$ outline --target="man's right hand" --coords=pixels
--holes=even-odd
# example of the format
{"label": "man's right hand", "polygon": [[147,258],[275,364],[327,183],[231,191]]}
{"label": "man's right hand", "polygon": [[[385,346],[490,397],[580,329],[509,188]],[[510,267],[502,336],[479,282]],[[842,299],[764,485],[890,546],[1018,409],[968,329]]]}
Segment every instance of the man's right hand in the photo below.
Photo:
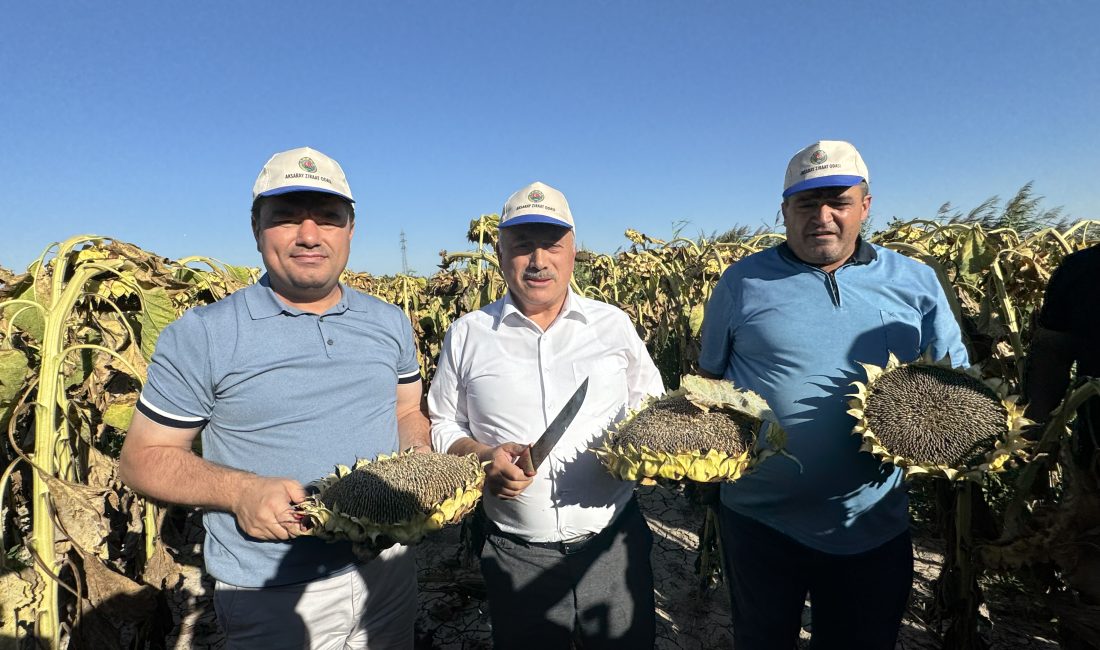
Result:
{"label": "man's right hand", "polygon": [[502,499],[512,499],[517,497],[531,484],[534,474],[527,474],[516,462],[517,458],[530,454],[529,446],[512,442],[508,442],[493,448],[489,457],[490,463],[486,469],[486,485],[490,493]]}
{"label": "man's right hand", "polygon": [[293,479],[252,476],[243,481],[232,511],[240,528],[249,536],[262,540],[285,540],[296,537],[303,532],[293,510],[293,505],[301,502],[307,497],[302,485]]}

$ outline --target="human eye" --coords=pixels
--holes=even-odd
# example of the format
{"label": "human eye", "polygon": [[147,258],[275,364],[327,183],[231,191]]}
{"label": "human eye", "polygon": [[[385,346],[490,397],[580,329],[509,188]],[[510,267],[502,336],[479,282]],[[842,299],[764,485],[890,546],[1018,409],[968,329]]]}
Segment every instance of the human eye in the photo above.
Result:
{"label": "human eye", "polygon": [[318,215],[315,216],[319,225],[340,228],[346,223],[346,216],[336,211],[326,211]]}
{"label": "human eye", "polygon": [[292,210],[275,210],[270,214],[269,221],[272,225],[282,226],[283,225],[293,224],[296,220],[295,214]]}

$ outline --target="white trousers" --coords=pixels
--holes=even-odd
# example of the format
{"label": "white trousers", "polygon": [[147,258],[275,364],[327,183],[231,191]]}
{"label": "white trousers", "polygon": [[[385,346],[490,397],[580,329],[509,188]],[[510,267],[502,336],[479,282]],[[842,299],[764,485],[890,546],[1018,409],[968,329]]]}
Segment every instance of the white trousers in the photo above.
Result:
{"label": "white trousers", "polygon": [[355,649],[390,650],[412,650],[414,639],[414,626],[417,610],[417,584],[414,552],[407,547],[397,544],[354,570],[319,580],[291,585],[255,588],[236,587],[218,581],[215,586],[214,605],[219,622],[226,635],[226,648],[231,650],[274,649],[346,650]]}

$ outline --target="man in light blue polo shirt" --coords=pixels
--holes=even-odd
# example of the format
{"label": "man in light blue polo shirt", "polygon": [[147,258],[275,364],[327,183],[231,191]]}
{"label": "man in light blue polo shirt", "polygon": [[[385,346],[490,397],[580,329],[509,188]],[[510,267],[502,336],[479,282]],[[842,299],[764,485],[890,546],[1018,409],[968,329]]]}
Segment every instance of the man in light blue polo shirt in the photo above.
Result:
{"label": "man in light blue polo shirt", "polygon": [[[430,450],[429,423],[420,409],[422,389],[410,322],[399,309],[338,283],[347,261],[354,227],[353,197],[340,164],[316,150],[302,148],[275,154],[263,168],[253,190],[252,229],[267,272],[260,281],[214,304],[190,310],[161,334],[120,460],[121,478],[136,491],[162,501],[204,507],[204,557],[208,572],[216,579],[215,608],[230,648],[312,647],[317,648],[412,648],[416,605],[416,578],[412,553],[397,545],[365,564],[358,563],[348,544],[331,544],[303,536],[292,507],[306,497],[302,485],[332,472],[335,465],[411,447]],[[203,456],[192,454],[192,441],[201,431]]]}
{"label": "man in light blue polo shirt", "polygon": [[765,397],[788,434],[788,450],[800,463],[775,457],[736,483],[722,486],[720,523],[732,606],[735,645],[739,650],[792,648],[798,638],[802,606],[808,592],[812,601],[812,648],[893,648],[912,582],[912,550],[908,527],[907,497],[899,470],[862,451],[847,404],[852,382],[864,378],[859,362],[885,365],[889,352],[908,362],[927,350],[938,359],[948,354],[956,365],[968,362],[960,331],[934,272],[923,264],[862,240],[859,233],[870,209],[869,173],[858,151],[846,141],[819,141],[798,152],[788,164],[781,207],[787,232],[787,242],[748,257],[728,268],[715,288],[704,312],[700,366],[705,375],[726,378]]}

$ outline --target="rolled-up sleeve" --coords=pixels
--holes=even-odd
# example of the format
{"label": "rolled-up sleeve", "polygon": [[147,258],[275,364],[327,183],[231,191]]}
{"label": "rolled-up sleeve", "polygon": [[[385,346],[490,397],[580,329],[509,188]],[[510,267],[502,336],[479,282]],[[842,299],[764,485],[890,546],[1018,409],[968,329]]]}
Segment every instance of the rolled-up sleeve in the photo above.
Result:
{"label": "rolled-up sleeve", "polygon": [[655,365],[645,345],[627,316],[623,313],[621,323],[624,333],[624,338],[627,342],[628,367],[627,368],[628,408],[637,409],[647,396],[660,396],[666,391],[659,371]]}
{"label": "rolled-up sleeve", "polygon": [[429,389],[428,403],[431,426],[432,447],[437,451],[447,452],[455,442],[464,438],[471,438],[467,408],[467,396],[465,382],[459,370],[461,341],[464,337],[461,331],[462,325],[457,323],[448,330],[440,353],[436,370]]}

